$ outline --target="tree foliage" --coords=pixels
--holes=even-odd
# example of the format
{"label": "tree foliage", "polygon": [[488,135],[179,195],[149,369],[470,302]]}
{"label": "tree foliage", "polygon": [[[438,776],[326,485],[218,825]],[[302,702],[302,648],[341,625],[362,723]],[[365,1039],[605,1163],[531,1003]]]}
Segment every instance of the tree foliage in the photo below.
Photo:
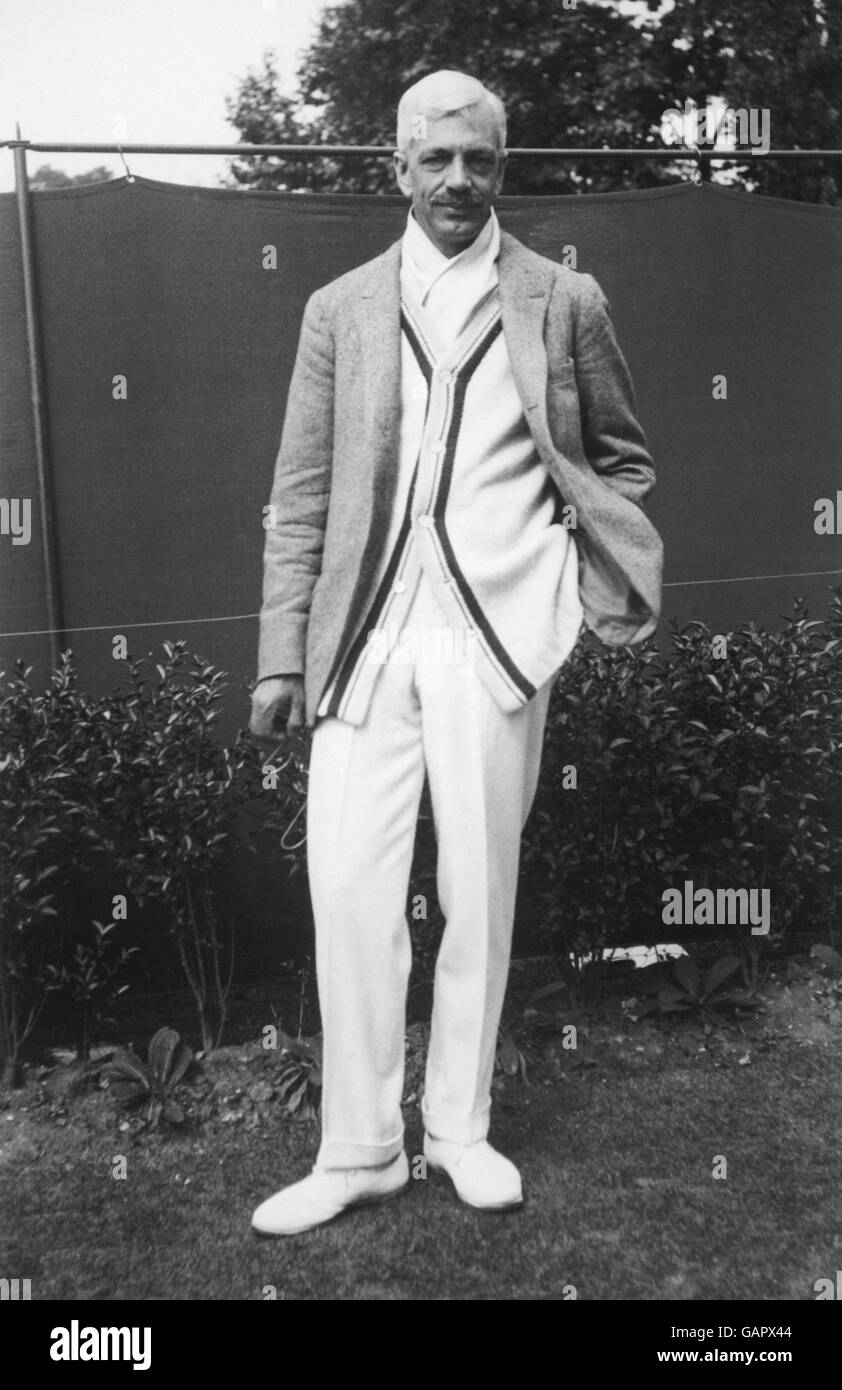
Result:
{"label": "tree foliage", "polygon": [[[665,96],[689,96],[702,106],[709,95],[720,94],[733,106],[766,108],[770,113],[772,149],[841,148],[842,142],[842,8],[837,0],[793,0],[784,6],[773,0],[682,0],[661,22],[652,52],[665,81]],[[838,205],[842,196],[842,160],[768,160],[760,158],[734,168],[738,182],[767,195]]]}
{"label": "tree foliage", "polygon": [[72,176],[67,174],[64,170],[54,168],[47,163],[38,167],[29,179],[29,189],[36,191],[41,191],[109,181],[115,178],[114,173],[105,166],[97,166],[80,174]]}
{"label": "tree foliage", "polygon": [[[842,108],[837,77],[842,59],[842,18],[837,0],[750,0],[677,0],[670,12],[629,17],[612,6],[579,0],[493,0],[480,8],[469,0],[352,0],[327,9],[299,68],[297,95],[282,95],[272,54],[264,54],[263,67],[247,76],[227,104],[229,118],[246,142],[266,143],[392,144],[398,97],[414,80],[440,67],[456,68],[477,76],[502,97],[509,113],[509,146],[663,149],[659,126],[665,108],[719,97],[734,107],[769,108],[773,148],[839,147],[842,142]],[[686,174],[688,166],[640,159],[582,160],[510,160],[505,191],[519,194],[590,192],[656,186]],[[249,187],[372,192],[396,191],[388,158],[240,159],[231,168],[235,182]],[[839,164],[829,161],[754,160],[730,168],[729,180],[765,193],[828,203],[839,203]]]}

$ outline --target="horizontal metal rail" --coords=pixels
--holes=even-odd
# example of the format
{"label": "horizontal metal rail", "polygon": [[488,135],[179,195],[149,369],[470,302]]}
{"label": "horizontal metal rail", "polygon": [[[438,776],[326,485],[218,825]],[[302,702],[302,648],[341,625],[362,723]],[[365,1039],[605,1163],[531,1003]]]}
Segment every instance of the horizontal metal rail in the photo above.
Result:
{"label": "horizontal metal rail", "polygon": [[[249,157],[284,156],[373,156],[392,157],[394,145],[273,144],[193,145],[119,143],[55,143],[17,139],[0,141],[0,146],[52,153],[75,153],[228,155]],[[507,150],[508,157],[524,158],[650,159],[668,161],[744,161],[748,159],[772,159],[842,158],[842,149],[797,149],[760,151],[752,148],[736,149],[665,147],[619,149],[611,148],[546,148],[514,147]]]}

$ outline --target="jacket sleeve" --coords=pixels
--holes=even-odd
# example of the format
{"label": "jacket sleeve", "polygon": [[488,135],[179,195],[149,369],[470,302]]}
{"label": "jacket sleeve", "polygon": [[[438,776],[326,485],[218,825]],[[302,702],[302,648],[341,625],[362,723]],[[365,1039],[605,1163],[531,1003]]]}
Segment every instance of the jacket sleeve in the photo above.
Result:
{"label": "jacket sleeve", "polygon": [[304,674],[306,639],[312,594],[320,572],[331,483],[334,400],[334,341],[316,293],[309,301],[305,309],[276,464],[265,533],[263,595],[259,629],[258,680],[273,673]]}
{"label": "jacket sleeve", "polygon": [[607,300],[593,275],[581,274],[583,293],[575,326],[574,356],[581,414],[582,437],[588,462],[603,483],[641,507],[654,485],[655,473],[644,433],[638,421],[635,394],[629,370],[618,344]]}

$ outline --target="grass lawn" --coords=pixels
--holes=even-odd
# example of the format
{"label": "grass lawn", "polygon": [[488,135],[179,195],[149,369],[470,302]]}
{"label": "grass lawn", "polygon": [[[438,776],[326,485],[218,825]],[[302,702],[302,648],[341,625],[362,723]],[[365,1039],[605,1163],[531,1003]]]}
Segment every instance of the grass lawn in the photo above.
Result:
{"label": "grass lawn", "polygon": [[[842,1198],[839,1177],[842,1142],[842,1008],[839,984],[804,964],[767,983],[767,1010],[736,1028],[702,1033],[700,1025],[633,1021],[628,1006],[583,1026],[576,1053],[549,1044],[536,1051],[527,1081],[502,1075],[497,1081],[491,1140],[522,1167],[527,1203],[519,1213],[483,1216],[460,1204],[445,1179],[420,1178],[390,1204],[350,1212],[328,1227],[281,1241],[259,1240],[249,1230],[250,1212],[261,1198],[309,1171],[318,1141],[317,1123],[290,1121],[276,1101],[250,1102],[248,1090],[271,1079],[279,1058],[256,1041],[226,1049],[205,1068],[206,1085],[216,1102],[211,1116],[193,1129],[148,1131],[130,1126],[106,1091],[80,1085],[73,1067],[31,1070],[23,1089],[0,1096],[0,1273],[32,1280],[32,1299],[261,1300],[270,1285],[279,1300],[560,1299],[571,1284],[581,1300],[812,1300],[814,1283],[842,1268]],[[422,1056],[411,1044],[405,1109],[409,1158],[422,1150],[417,1094]],[[727,1159],[727,1178],[712,1178],[717,1154]],[[116,1155],[126,1156],[126,1179],[112,1177]]]}

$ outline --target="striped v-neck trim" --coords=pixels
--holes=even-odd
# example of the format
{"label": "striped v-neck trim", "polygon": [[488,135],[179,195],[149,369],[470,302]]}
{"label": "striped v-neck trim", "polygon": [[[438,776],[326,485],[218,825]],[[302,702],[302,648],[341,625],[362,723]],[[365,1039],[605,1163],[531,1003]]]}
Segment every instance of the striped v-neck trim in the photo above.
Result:
{"label": "striped v-neck trim", "polygon": [[[414,552],[413,517],[429,517],[426,532],[434,550],[437,566],[461,613],[467,630],[473,632],[490,664],[518,704],[526,703],[536,692],[536,688],[515,664],[490,622],[457,559],[446,525],[447,502],[452,483],[467,391],[478,368],[503,331],[498,295],[491,293],[484,311],[467,327],[448,353],[437,357],[424,327],[423,319],[406,300],[402,301],[401,330],[427,386],[427,399],[421,448],[414,466],[398,533],[370,607],[334,682],[324,713],[342,718],[353,699],[367,663],[367,648],[372,634],[383,627],[394,613],[400,619],[410,597],[395,591],[410,569],[409,562]],[[435,430],[435,443],[428,438],[431,425]]]}
{"label": "striped v-neck trim", "polygon": [[[519,669],[496,634],[457,560],[446,526],[446,510],[462,423],[465,398],[470,382],[483,359],[503,329],[499,305],[495,302],[480,323],[464,334],[441,362],[427,356],[425,376],[439,370],[447,371],[445,411],[439,438],[444,440],[443,462],[436,476],[429,509],[434,519],[433,535],[443,556],[445,577],[451,577],[466,616],[475,626],[489,658],[497,665],[499,672],[518,696],[525,702],[535,694],[535,687]],[[413,341],[409,323],[415,326],[409,307],[404,303],[404,328],[417,358],[424,350],[420,340]]]}

